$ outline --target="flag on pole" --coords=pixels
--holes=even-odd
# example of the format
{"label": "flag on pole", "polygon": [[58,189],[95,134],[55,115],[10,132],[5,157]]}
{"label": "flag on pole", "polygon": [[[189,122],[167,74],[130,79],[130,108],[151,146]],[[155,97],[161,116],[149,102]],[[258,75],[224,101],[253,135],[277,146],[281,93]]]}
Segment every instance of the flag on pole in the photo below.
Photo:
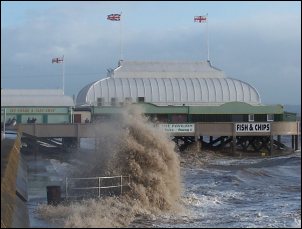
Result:
{"label": "flag on pole", "polygon": [[107,20],[116,21],[120,21],[121,15],[122,14],[111,14],[107,16]]}
{"label": "flag on pole", "polygon": [[61,58],[52,58],[52,63],[62,63],[63,61],[63,57]]}
{"label": "flag on pole", "polygon": [[207,17],[205,16],[195,16],[194,18],[194,22],[196,22],[203,23],[207,21]]}

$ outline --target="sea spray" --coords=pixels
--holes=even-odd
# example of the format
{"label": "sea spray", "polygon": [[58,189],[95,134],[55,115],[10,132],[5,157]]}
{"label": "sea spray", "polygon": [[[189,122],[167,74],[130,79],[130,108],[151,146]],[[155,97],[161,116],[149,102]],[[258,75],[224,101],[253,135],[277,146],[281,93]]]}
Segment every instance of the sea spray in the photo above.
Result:
{"label": "sea spray", "polygon": [[[80,166],[78,165],[74,173],[85,177],[108,175],[112,176],[117,175],[130,175],[131,179],[131,189],[122,196],[118,197],[108,197],[100,199],[91,199],[73,203],[69,205],[60,205],[56,207],[43,205],[38,207],[39,214],[42,218],[55,220],[66,227],[116,227],[127,226],[134,220],[136,215],[144,215],[147,217],[157,215],[164,211],[174,213],[181,209],[180,202],[181,190],[180,165],[178,156],[174,151],[175,146],[165,133],[153,126],[137,107],[130,106],[124,109],[119,117],[107,122],[98,131],[98,142],[99,148],[93,157],[82,156]],[[56,214],[63,211],[65,214]]]}

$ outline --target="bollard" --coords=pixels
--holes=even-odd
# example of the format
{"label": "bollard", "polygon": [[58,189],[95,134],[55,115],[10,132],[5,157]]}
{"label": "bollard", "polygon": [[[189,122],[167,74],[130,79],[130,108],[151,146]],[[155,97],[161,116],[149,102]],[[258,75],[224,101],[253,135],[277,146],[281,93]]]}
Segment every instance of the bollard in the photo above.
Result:
{"label": "bollard", "polygon": [[47,201],[48,205],[53,205],[55,206],[60,203],[61,199],[61,191],[60,186],[47,186]]}

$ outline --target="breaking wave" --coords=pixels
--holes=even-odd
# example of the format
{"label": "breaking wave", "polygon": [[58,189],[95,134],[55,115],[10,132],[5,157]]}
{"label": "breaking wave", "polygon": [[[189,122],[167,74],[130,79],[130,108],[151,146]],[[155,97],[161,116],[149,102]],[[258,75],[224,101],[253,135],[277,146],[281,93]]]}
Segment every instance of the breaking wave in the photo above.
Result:
{"label": "breaking wave", "polygon": [[182,190],[181,183],[179,155],[174,151],[175,145],[165,133],[158,129],[144,116],[140,110],[132,106],[125,109],[118,118],[113,119],[109,122],[102,124],[103,128],[98,131],[98,150],[90,154],[77,153],[80,163],[75,166],[72,175],[90,177],[107,175],[111,176],[120,175],[130,175],[131,179],[131,188],[124,195],[117,197],[108,197],[97,199],[84,200],[67,204],[67,203],[56,206],[45,205],[41,205],[36,209],[41,218],[49,220],[56,224],[66,227],[119,227],[128,225],[138,216],[150,217],[153,218],[164,212],[170,212],[172,215],[182,210],[180,199]]}

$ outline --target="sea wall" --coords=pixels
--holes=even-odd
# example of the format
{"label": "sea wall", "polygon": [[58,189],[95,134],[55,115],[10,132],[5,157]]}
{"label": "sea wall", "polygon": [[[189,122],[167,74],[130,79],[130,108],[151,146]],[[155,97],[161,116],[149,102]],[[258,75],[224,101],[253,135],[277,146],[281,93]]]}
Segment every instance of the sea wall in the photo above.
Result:
{"label": "sea wall", "polygon": [[[24,162],[20,163],[21,158],[20,155],[20,145],[21,147],[20,134],[14,139],[3,139],[1,142],[1,228],[10,228],[15,226],[24,227],[29,227],[29,223],[27,210],[26,203],[27,196],[23,195],[17,194],[17,179],[19,170],[24,170]],[[26,181],[24,174],[19,172],[23,176],[22,180]],[[27,188],[25,185],[25,191]]]}

